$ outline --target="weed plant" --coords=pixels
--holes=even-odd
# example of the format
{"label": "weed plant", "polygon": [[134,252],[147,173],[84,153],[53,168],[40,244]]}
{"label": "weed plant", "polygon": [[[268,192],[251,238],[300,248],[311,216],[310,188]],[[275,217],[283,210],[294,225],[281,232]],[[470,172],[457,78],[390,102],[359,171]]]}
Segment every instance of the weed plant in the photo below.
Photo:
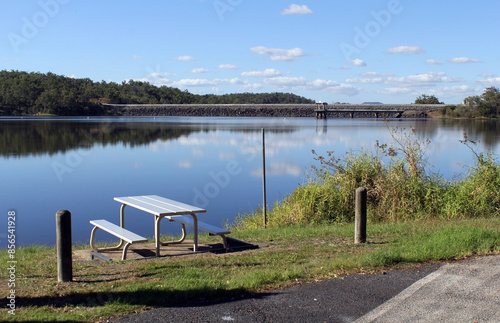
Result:
{"label": "weed plant", "polygon": [[[392,142],[388,145],[377,142],[375,152],[348,152],[344,155],[339,156],[333,151],[328,152],[326,157],[313,153],[320,165],[314,167],[304,183],[281,201],[276,202],[267,216],[267,226],[273,227],[289,224],[327,223],[341,223],[353,221],[354,217],[355,189],[364,186],[368,192],[368,216],[371,221],[387,221],[393,223],[414,220],[469,218],[498,216],[500,209],[500,166],[491,152],[486,155],[475,150],[475,142],[467,138],[466,133],[461,141],[474,154],[475,160],[464,179],[454,182],[447,181],[437,174],[428,171],[426,149],[430,141],[418,139],[414,130],[398,129],[391,129]],[[263,226],[262,209],[238,216],[235,223],[235,228],[259,228]]]}

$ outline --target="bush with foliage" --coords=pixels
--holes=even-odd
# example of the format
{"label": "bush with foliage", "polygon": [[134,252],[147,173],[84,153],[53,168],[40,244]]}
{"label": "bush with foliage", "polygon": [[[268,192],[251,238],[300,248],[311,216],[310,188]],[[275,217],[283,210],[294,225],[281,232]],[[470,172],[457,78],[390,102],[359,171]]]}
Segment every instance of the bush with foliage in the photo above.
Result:
{"label": "bush with foliage", "polygon": [[[354,220],[355,189],[364,186],[368,192],[368,215],[371,221],[382,221],[395,222],[436,218],[466,218],[500,216],[500,167],[492,154],[477,153],[472,146],[473,142],[465,136],[461,142],[471,149],[477,159],[465,178],[455,182],[448,182],[436,174],[429,173],[426,169],[427,162],[425,151],[429,141],[416,139],[415,131],[392,130],[393,141],[390,145],[377,143],[375,152],[369,153],[362,151],[358,153],[349,152],[339,158],[334,152],[329,152],[327,157],[315,155],[315,159],[320,162],[320,167],[313,167],[313,171],[304,185],[299,187],[281,201],[276,203],[268,214],[268,226],[330,222],[348,222]],[[256,228],[263,226],[262,210],[257,210],[253,213],[241,215],[237,219],[235,227]]]}

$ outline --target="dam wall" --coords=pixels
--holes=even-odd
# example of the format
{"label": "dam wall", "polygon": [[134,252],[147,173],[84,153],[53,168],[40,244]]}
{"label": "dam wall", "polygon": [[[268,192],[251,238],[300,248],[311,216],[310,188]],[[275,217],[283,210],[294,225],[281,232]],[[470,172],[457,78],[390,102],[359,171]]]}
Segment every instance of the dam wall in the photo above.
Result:
{"label": "dam wall", "polygon": [[[316,104],[141,104],[103,104],[124,116],[230,116],[253,117],[315,117]],[[438,104],[434,105],[428,104],[329,104],[326,109],[367,110],[405,110],[401,117],[415,118],[417,117],[424,118],[429,117],[429,112],[435,111],[444,106],[443,104]],[[332,113],[329,117],[349,117],[349,113]],[[372,114],[360,113],[355,117],[374,117]]]}

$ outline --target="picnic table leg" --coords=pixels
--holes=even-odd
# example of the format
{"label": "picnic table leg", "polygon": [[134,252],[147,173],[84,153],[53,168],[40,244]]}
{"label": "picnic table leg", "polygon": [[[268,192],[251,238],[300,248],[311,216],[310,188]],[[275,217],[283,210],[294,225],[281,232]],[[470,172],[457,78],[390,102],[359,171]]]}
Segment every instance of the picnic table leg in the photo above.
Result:
{"label": "picnic table leg", "polygon": [[120,240],[120,243],[117,245],[113,247],[109,247],[97,248],[95,245],[95,233],[98,228],[99,227],[95,226],[94,227],[91,232],[90,243],[91,248],[95,251],[99,252],[100,251],[105,251],[116,250],[121,249],[123,242],[123,240]]}
{"label": "picnic table leg", "polygon": [[193,240],[194,240],[193,251],[196,252],[197,252],[198,238],[198,223],[197,218],[195,214],[196,213],[191,213],[191,215],[193,218],[194,237]]}
{"label": "picnic table leg", "polygon": [[[122,204],[120,208],[120,227],[124,228],[124,210],[126,206],[126,204]],[[120,241],[119,245],[117,245],[117,248],[119,248],[123,246],[124,242],[125,241],[121,240]]]}
{"label": "picnic table leg", "polygon": [[[178,240],[169,241],[165,242],[160,241],[160,245],[163,246],[167,246],[173,244],[178,244],[182,243],[185,239],[187,234],[186,233],[186,228],[184,223],[181,223],[182,228],[181,226],[182,235],[180,239]],[[169,220],[172,221],[174,220]]]}
{"label": "picnic table leg", "polygon": [[160,222],[161,218],[159,215],[155,215],[155,240],[156,256],[159,257],[160,255]]}

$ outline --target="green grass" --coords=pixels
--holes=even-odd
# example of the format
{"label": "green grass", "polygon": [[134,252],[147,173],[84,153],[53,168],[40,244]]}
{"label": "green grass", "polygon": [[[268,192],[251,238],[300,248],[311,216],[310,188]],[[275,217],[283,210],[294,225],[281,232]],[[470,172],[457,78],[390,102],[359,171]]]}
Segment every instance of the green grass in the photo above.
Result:
{"label": "green grass", "polygon": [[[41,246],[22,247],[16,251],[17,260],[16,315],[9,315],[4,308],[0,313],[0,321],[94,321],[141,311],[155,307],[176,306],[191,301],[214,300],[240,297],[245,294],[265,291],[302,282],[307,282],[336,277],[343,274],[400,268],[423,263],[457,259],[473,255],[484,255],[500,252],[500,219],[468,219],[449,221],[438,220],[428,221],[411,221],[403,223],[369,223],[367,244],[357,245],[353,243],[354,224],[333,224],[287,225],[274,228],[237,231],[232,234],[235,238],[254,243],[263,243],[267,245],[256,250],[223,254],[208,253],[195,255],[122,262],[73,262],[73,283],[57,283],[56,252],[53,247]],[[0,281],[2,292],[7,293],[7,274],[4,269],[1,273]],[[7,251],[0,251],[0,261],[6,265],[8,255]],[[219,242],[215,238],[203,235],[201,242]]]}

